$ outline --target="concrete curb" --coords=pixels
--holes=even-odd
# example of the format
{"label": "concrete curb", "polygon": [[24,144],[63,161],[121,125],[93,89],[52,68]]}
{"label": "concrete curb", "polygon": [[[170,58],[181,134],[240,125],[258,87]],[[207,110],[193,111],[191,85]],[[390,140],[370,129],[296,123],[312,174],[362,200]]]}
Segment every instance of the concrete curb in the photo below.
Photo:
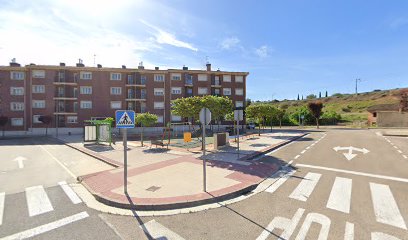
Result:
{"label": "concrete curb", "polygon": [[57,138],[52,138],[55,140],[67,146],[83,153],[87,155],[97,159],[107,164],[116,168],[124,166],[118,163],[113,163],[110,158],[106,158],[95,153],[91,153],[84,149],[80,148],[77,147],[62,140]]}
{"label": "concrete curb", "polygon": [[[131,210],[146,211],[157,211],[174,210],[188,208],[196,207],[208,204],[211,204],[226,201],[244,195],[251,192],[257,187],[259,183],[244,188],[237,191],[220,196],[214,197],[209,198],[196,201],[187,202],[183,202],[168,204],[144,205],[139,205],[132,203],[125,203],[117,202],[108,198],[103,197],[92,191],[92,189],[88,187],[86,183],[82,182],[81,183],[93,196],[97,201],[106,205],[112,207]],[[277,172],[280,170],[278,168]]]}

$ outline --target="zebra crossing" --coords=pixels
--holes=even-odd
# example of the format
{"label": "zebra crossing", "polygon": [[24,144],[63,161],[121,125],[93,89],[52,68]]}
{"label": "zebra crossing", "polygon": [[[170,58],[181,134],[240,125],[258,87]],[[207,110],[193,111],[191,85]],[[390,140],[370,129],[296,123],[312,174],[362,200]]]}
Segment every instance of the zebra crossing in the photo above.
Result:
{"label": "zebra crossing", "polygon": [[[402,229],[407,230],[406,222],[399,209],[398,205],[390,188],[388,185],[369,182],[369,189],[371,193],[372,206],[374,214],[378,223],[386,224],[392,226]],[[353,179],[341,177],[336,177],[330,191],[327,201],[326,208],[340,212],[349,214],[351,205]],[[306,202],[313,193],[318,185],[321,178],[322,174],[318,173],[308,172],[300,181],[291,193],[289,194],[289,198],[301,201]],[[276,191],[292,176],[296,173],[296,170],[288,169],[283,176],[265,190],[265,192],[272,193]]]}
{"label": "zebra crossing", "polygon": [[[53,205],[46,191],[42,185],[37,185],[39,186],[34,186],[25,188],[25,197],[27,208],[27,213],[28,217],[32,217],[54,211]],[[83,202],[74,191],[65,181],[60,181],[58,185],[73,204],[77,204]],[[7,196],[5,192],[0,192],[0,228],[3,223],[4,214],[5,210],[5,205],[7,201]]]}

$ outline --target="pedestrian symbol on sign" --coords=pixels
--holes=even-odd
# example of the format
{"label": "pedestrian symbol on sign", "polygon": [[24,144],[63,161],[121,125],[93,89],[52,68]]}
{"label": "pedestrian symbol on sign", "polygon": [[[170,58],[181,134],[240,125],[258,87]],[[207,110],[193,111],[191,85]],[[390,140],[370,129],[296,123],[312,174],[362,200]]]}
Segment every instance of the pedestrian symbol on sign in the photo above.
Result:
{"label": "pedestrian symbol on sign", "polygon": [[134,111],[129,111],[119,110],[117,111],[116,112],[116,124],[117,128],[134,128],[135,124],[134,119],[135,119],[135,115]]}

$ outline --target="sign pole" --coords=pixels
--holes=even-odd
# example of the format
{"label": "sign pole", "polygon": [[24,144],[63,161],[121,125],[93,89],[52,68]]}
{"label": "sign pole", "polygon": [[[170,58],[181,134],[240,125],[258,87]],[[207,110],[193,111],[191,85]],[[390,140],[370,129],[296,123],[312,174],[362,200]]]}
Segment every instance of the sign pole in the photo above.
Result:
{"label": "sign pole", "polygon": [[207,120],[206,117],[206,113],[204,116],[204,120],[205,120],[202,124],[202,133],[203,151],[203,191],[206,192],[206,160],[205,156],[206,152],[205,147],[206,149],[205,140],[205,125]]}
{"label": "sign pole", "polygon": [[124,193],[127,193],[127,130],[125,127],[123,130],[123,138],[124,154]]}
{"label": "sign pole", "polygon": [[239,118],[238,116],[237,123],[237,133],[238,139],[237,143],[238,151],[238,160],[239,158],[240,150],[239,139],[240,135],[239,130]]}

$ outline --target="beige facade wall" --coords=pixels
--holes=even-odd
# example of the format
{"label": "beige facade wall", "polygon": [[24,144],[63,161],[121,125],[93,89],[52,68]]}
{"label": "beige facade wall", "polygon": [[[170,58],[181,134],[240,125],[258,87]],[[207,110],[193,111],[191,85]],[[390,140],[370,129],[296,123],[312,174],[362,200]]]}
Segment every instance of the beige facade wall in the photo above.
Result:
{"label": "beige facade wall", "polygon": [[403,113],[397,112],[377,112],[377,126],[380,127],[408,127],[408,113],[406,112],[401,112]]}

